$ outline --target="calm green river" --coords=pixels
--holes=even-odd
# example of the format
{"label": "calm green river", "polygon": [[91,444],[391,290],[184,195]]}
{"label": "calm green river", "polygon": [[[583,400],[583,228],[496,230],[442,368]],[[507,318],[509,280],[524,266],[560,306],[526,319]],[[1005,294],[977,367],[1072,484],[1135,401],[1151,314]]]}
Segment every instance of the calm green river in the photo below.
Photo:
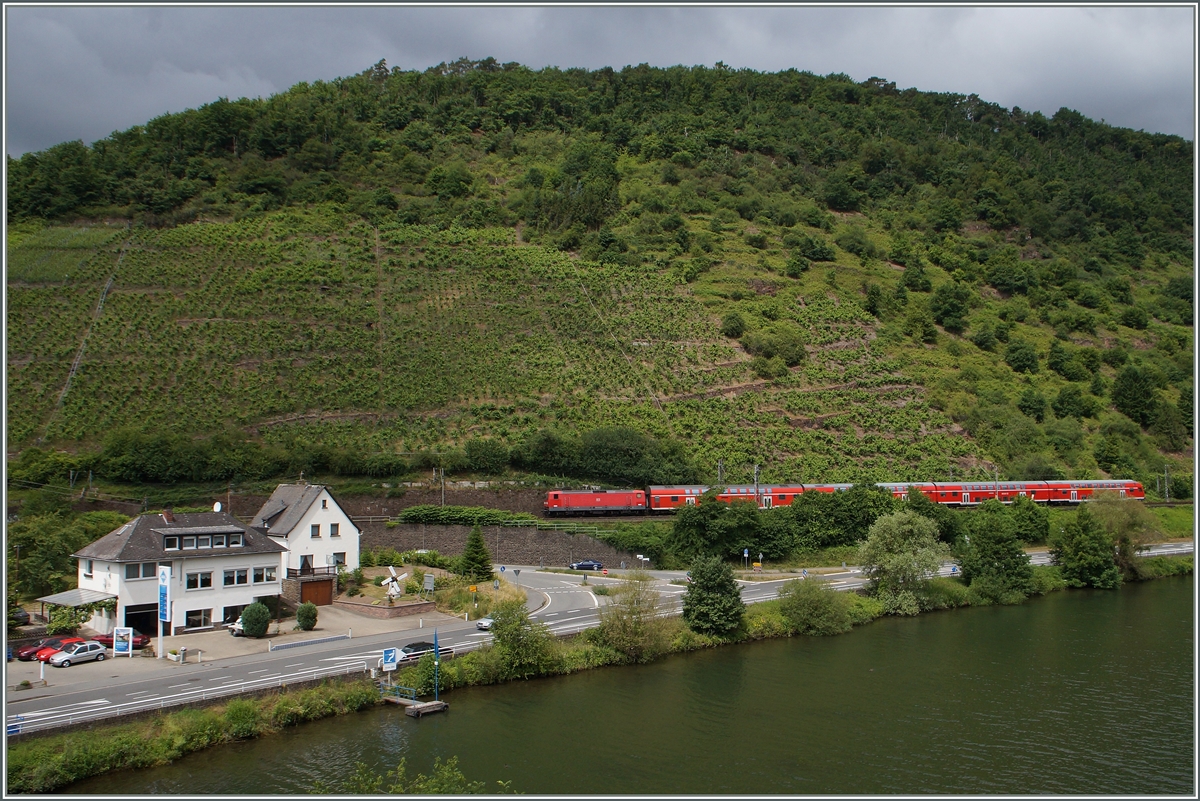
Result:
{"label": "calm green river", "polygon": [[528,794],[709,793],[867,794],[918,793],[1194,794],[1194,585],[1191,577],[1150,582],[1113,591],[1060,592],[1021,606],[950,611],[909,619],[884,619],[844,636],[770,641],[672,657],[650,666],[602,669],[573,676],[452,692],[450,713],[414,720],[393,707],[306,725],[262,740],[212,749],[161,768],[100,777],[69,787],[67,793],[149,794],[153,793],[304,794],[318,778],[333,783],[359,760],[383,772],[407,756],[410,771],[428,772],[435,756],[456,756],[471,780],[510,780],[514,789]]}

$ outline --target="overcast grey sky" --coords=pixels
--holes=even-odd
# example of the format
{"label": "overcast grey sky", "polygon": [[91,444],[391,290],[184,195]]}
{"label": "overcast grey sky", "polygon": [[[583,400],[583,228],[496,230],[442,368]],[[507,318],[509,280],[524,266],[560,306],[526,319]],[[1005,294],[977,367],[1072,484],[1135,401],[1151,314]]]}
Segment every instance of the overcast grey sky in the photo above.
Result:
{"label": "overcast grey sky", "polygon": [[363,71],[383,57],[392,66],[418,70],[463,56],[521,62],[530,67],[620,67],[644,62],[657,66],[725,63],[765,71],[795,68],[821,74],[843,72],[860,81],[876,76],[923,90],[979,94],[986,101],[1052,114],[1063,105],[1112,124],[1193,138],[1195,111],[1193,7],[694,7],[183,7],[5,6],[5,151],[14,156],[77,138],[89,143],[157,116],[209,103],[219,97],[269,96],[301,81],[326,80]]}

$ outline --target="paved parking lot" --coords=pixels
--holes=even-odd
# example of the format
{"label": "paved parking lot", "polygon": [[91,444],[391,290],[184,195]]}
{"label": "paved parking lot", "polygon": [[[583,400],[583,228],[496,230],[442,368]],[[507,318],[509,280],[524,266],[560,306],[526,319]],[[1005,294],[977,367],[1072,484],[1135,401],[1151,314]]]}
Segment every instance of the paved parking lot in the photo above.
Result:
{"label": "paved parking lot", "polygon": [[[382,619],[367,617],[337,606],[321,606],[317,626],[313,631],[293,631],[295,618],[285,618],[281,624],[272,623],[267,636],[261,639],[231,636],[225,628],[207,632],[165,637],[165,650],[187,648],[186,661],[192,665],[202,659],[205,664],[235,658],[268,653],[269,647],[285,643],[351,633],[352,639],[396,632],[405,632],[463,619],[433,611],[419,616]],[[110,649],[103,663],[85,663],[66,668],[45,667],[45,681],[59,686],[76,682],[96,680],[104,676],[125,676],[183,666],[165,659],[145,658],[138,652],[131,656],[114,657]],[[14,661],[7,663],[5,685],[11,688],[23,680],[38,682],[41,671],[41,663]],[[152,642],[157,649],[157,637]]]}

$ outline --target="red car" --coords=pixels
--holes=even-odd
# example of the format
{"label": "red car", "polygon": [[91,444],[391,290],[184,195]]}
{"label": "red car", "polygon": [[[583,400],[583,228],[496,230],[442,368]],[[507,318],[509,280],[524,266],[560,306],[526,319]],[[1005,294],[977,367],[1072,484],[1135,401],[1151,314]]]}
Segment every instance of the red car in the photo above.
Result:
{"label": "red car", "polygon": [[[137,650],[149,645],[151,641],[151,637],[134,630],[132,644],[133,649]],[[102,644],[107,648],[112,649],[113,645],[114,635],[110,633],[94,636],[93,640]]]}
{"label": "red car", "polygon": [[16,659],[23,661],[33,661],[37,652],[45,648],[51,647],[57,650],[67,637],[63,635],[43,638],[33,643],[25,645],[15,649],[13,654]]}
{"label": "red car", "polygon": [[78,637],[64,637],[57,639],[61,640],[57,644],[46,646],[37,651],[34,658],[38,661],[45,662],[52,656],[59,651],[65,646],[73,643],[84,642],[84,638]]}

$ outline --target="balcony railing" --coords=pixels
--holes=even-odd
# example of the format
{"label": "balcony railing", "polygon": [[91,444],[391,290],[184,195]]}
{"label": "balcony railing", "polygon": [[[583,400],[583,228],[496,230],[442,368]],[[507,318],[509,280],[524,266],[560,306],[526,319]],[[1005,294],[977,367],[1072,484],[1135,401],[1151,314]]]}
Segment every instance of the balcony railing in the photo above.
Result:
{"label": "balcony railing", "polygon": [[338,571],[338,566],[321,566],[319,567],[303,567],[299,569],[288,568],[287,573],[287,579],[311,576],[336,575]]}

